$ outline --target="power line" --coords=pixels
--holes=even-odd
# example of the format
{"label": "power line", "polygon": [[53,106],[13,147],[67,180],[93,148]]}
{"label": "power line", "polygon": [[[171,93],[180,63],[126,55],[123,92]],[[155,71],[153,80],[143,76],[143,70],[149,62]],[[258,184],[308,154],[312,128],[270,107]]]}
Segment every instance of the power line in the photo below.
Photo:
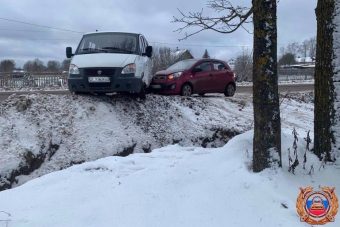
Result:
{"label": "power line", "polygon": [[213,45],[197,44],[193,44],[177,43],[171,43],[163,42],[151,41],[153,42],[149,42],[154,44],[169,45],[186,46],[191,46],[208,47],[242,47],[240,48],[245,47],[251,47],[248,45],[221,45],[223,44],[219,45]]}
{"label": "power line", "polygon": [[[6,31],[21,32],[30,32],[45,33],[49,31],[43,30],[34,30],[18,29],[6,29],[0,28],[0,31]],[[75,33],[74,35],[76,35]]]}
{"label": "power line", "polygon": [[57,39],[26,39],[29,41],[80,41],[77,39],[59,39],[55,38]]}
{"label": "power line", "polygon": [[[218,48],[229,47],[236,47],[240,48],[251,47],[248,45],[222,45],[224,44],[218,45],[212,45],[196,44],[176,43],[154,41],[149,43],[164,45],[183,46],[204,47],[214,47]],[[84,32],[77,31],[73,30],[55,27],[42,25],[16,20],[5,18],[0,17],[0,20],[4,20],[6,21],[24,24],[34,26],[51,29],[67,32],[77,33],[80,34],[84,34]],[[39,30],[35,30],[15,29],[7,29],[0,28],[0,31],[8,31],[29,32],[39,32],[43,33],[48,31]],[[60,40],[76,40],[74,39],[26,39],[31,41],[40,40],[49,40],[53,41]]]}
{"label": "power line", "polygon": [[49,26],[36,24],[22,21],[16,20],[5,18],[0,17],[0,21],[1,20],[17,23],[33,26],[45,28],[57,30],[62,31],[68,32],[79,33],[83,34],[84,32],[77,31],[68,29],[61,28]]}

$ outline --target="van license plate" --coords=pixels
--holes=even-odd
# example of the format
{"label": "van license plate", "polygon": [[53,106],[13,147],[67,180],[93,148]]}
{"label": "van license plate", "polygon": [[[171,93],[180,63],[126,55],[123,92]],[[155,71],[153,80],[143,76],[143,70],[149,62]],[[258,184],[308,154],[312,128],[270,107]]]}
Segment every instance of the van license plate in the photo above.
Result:
{"label": "van license plate", "polygon": [[110,82],[110,78],[108,77],[88,77],[88,81],[91,83],[105,83]]}

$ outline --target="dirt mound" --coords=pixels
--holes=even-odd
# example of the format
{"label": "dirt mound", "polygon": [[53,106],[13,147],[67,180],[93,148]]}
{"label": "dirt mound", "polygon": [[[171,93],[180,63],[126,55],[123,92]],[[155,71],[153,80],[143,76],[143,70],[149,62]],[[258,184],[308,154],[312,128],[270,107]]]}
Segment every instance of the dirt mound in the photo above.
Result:
{"label": "dirt mound", "polygon": [[114,155],[125,156],[135,152],[149,152],[153,149],[175,143],[186,146],[192,146],[215,147],[222,146],[232,137],[251,128],[251,106],[242,98],[227,98],[220,96],[196,97],[188,97],[149,95],[146,100],[140,100],[132,97],[116,95],[112,97],[84,95],[80,96],[64,95],[49,95],[35,94],[31,95],[12,96],[0,104],[0,132],[1,136],[0,145],[0,190],[24,183],[28,180],[51,172],[65,168],[71,165]]}

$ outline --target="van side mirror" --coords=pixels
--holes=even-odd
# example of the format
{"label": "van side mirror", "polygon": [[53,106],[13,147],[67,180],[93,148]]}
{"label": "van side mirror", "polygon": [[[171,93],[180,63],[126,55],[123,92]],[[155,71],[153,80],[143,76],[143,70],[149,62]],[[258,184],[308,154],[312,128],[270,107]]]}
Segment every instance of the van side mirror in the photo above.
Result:
{"label": "van side mirror", "polygon": [[152,54],[153,50],[152,46],[148,46],[146,47],[146,51],[145,55],[150,58],[152,57]]}
{"label": "van side mirror", "polygon": [[73,56],[72,51],[72,47],[66,47],[66,56],[67,58],[71,58]]}

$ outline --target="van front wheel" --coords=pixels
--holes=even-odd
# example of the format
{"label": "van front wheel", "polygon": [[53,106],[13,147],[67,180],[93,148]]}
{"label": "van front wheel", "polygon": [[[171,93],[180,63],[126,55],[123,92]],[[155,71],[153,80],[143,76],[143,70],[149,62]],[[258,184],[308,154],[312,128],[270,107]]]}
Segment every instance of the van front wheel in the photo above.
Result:
{"label": "van front wheel", "polygon": [[143,85],[140,92],[138,93],[138,97],[142,99],[146,99],[146,86],[144,83]]}

